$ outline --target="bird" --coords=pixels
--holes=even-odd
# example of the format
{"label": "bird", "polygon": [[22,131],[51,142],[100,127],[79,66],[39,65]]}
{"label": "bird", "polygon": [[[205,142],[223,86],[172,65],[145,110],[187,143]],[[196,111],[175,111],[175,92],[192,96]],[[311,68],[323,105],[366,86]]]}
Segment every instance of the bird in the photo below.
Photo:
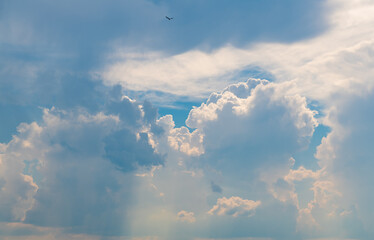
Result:
{"label": "bird", "polygon": [[164,16],[167,18],[165,19],[171,20],[174,18],[172,17]]}

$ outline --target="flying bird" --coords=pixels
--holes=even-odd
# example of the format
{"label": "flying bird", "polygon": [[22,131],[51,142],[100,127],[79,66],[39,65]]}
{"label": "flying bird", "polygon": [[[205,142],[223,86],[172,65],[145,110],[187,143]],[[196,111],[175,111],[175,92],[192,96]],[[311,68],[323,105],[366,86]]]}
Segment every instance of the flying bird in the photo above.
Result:
{"label": "flying bird", "polygon": [[171,20],[174,18],[172,17],[164,16],[167,18],[165,19]]}

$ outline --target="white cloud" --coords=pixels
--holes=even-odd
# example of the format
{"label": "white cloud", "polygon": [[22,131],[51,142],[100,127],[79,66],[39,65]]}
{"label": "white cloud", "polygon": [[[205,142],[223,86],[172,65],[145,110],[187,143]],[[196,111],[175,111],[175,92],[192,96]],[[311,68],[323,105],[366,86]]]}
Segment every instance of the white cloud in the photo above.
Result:
{"label": "white cloud", "polygon": [[175,151],[183,153],[189,156],[198,156],[204,153],[203,144],[203,135],[198,129],[190,132],[190,130],[183,126],[179,128],[176,128],[173,119],[173,115],[167,115],[163,116],[156,121],[157,126],[163,129],[164,133],[160,136],[154,136],[155,140],[156,138],[157,145],[156,149],[163,153],[170,153],[171,149]]}
{"label": "white cloud", "polygon": [[[265,80],[250,79],[245,83],[232,84],[221,92],[211,94],[208,100],[199,107],[193,108],[190,112],[186,124],[191,128],[195,128],[203,138],[202,142],[204,153],[200,157],[206,159],[210,165],[220,171],[226,172],[235,171],[238,176],[241,170],[247,169],[251,171],[258,168],[271,169],[281,168],[288,172],[288,161],[294,152],[306,147],[318,123],[314,117],[315,113],[307,107],[306,99],[298,95],[287,95],[286,84],[271,83]],[[269,174],[272,178],[277,175]]]}
{"label": "white cloud", "polygon": [[[372,1],[329,1],[334,9],[330,16],[331,29],[316,38],[292,44],[259,44],[243,49],[227,46],[209,53],[192,51],[173,56],[151,53],[144,57],[126,55],[123,60],[107,67],[100,73],[107,85],[120,84],[131,90],[140,91],[153,90],[197,97],[207,96],[209,92],[223,88],[232,74],[254,65],[270,71],[275,77],[275,82],[256,80],[231,85],[221,92],[211,94],[207,102],[191,111],[187,121],[188,126],[197,130],[191,131],[184,127],[175,129],[171,116],[165,116],[155,122],[154,114],[147,118],[146,111],[130,101],[108,107],[108,112],[96,114],[46,113],[42,123],[22,124],[11,142],[1,145],[0,203],[8,209],[0,210],[2,219],[21,221],[34,213],[31,222],[36,220],[36,215],[47,216],[47,210],[60,208],[68,217],[60,222],[51,215],[50,222],[61,223],[74,215],[66,210],[79,207],[82,199],[89,202],[82,210],[84,215],[96,206],[116,206],[118,211],[123,211],[119,199],[123,200],[132,189],[117,190],[132,179],[122,176],[114,167],[127,174],[140,166],[149,167],[163,163],[155,156],[154,147],[160,154],[168,153],[172,169],[164,173],[164,185],[151,185],[165,193],[165,199],[176,190],[175,204],[182,204],[180,199],[185,198],[183,204],[192,199],[196,205],[210,197],[202,194],[191,195],[192,190],[201,189],[187,181],[189,191],[185,191],[186,186],[170,179],[191,180],[193,176],[174,176],[184,172],[195,173],[182,164],[172,165],[187,158],[197,160],[193,163],[204,170],[197,182],[206,180],[207,190],[213,178],[219,176],[225,192],[236,193],[245,190],[246,194],[256,194],[257,202],[236,197],[218,199],[217,204],[208,212],[215,215],[252,216],[259,204],[282,202],[278,210],[286,209],[289,200],[298,208],[298,230],[300,234],[339,233],[332,226],[348,224],[357,217],[357,224],[363,223],[365,230],[372,233],[373,195],[370,190],[373,169],[371,147],[373,132],[372,126],[373,92],[373,39],[374,7]],[[306,147],[317,125],[315,113],[307,107],[308,100],[318,100],[324,114],[319,120],[331,128],[331,132],[323,140],[316,153],[321,170],[315,171],[302,167],[290,170],[289,160],[294,153]],[[311,181],[313,198],[305,209],[298,206],[299,197],[295,184],[304,181]],[[40,163],[36,168],[48,181],[39,184],[37,176],[24,174],[25,160],[29,162],[35,159]],[[47,187],[59,190],[66,187],[60,196],[76,196],[77,202],[54,201]],[[80,186],[91,186],[97,184],[96,189],[81,187],[82,191],[74,191],[71,184],[63,185],[71,179]],[[101,209],[94,219],[105,219],[107,209]],[[163,135],[152,131],[152,126],[159,126],[165,131]],[[40,206],[41,200],[51,200],[52,205]],[[96,228],[97,222],[90,220],[83,223]],[[356,230],[351,230],[346,236],[357,236]],[[182,217],[191,216],[190,212],[182,212]],[[269,189],[275,200],[266,195]],[[92,203],[89,199],[99,199],[97,203]],[[78,224],[83,215],[77,214]],[[153,169],[149,176],[157,175]],[[66,175],[60,175],[61,168]]]}
{"label": "white cloud", "polygon": [[[253,181],[252,169],[261,171],[261,180],[271,184],[276,183],[279,178],[285,180],[284,191],[277,192],[279,199],[297,199],[296,192],[293,183],[306,180],[311,181],[314,198],[308,208],[299,209],[303,216],[301,222],[315,222],[324,227],[329,223],[320,211],[325,211],[327,216],[331,212],[350,211],[348,205],[361,202],[340,194],[348,193],[347,184],[338,183],[331,170],[340,159],[347,159],[342,156],[341,144],[350,149],[345,143],[349,142],[351,124],[344,123],[344,118],[351,121],[351,116],[337,116],[354,96],[364,95],[369,98],[373,89],[372,72],[373,33],[371,29],[374,22],[373,13],[373,5],[371,1],[329,1],[333,8],[329,20],[332,27],[323,34],[315,38],[292,44],[258,44],[244,50],[228,46],[212,53],[190,52],[171,57],[159,55],[146,59],[128,59],[114,68],[108,67],[106,74],[114,73],[115,83],[120,83],[134,89],[142,89],[140,78],[145,78],[146,89],[164,90],[178,94],[200,96],[209,91],[222,88],[225,76],[253,65],[259,66],[271,72],[275,77],[277,83],[258,83],[249,87],[242,83],[220,93],[212,94],[207,102],[198,108],[192,110],[187,121],[188,126],[198,129],[199,135],[203,137],[202,143],[190,137],[191,133],[184,129],[177,130],[173,140],[175,148],[186,153],[192,153],[192,146],[199,146],[195,152],[203,160],[224,176],[232,174],[234,179],[239,179],[241,169],[250,169],[246,172]],[[289,171],[288,160],[294,152],[306,146],[317,123],[313,112],[307,108],[307,100],[318,100],[324,114],[319,120],[332,129],[331,133],[323,139],[316,156],[323,171],[314,171],[304,168]],[[362,203],[361,212],[368,225],[370,217],[363,212],[369,205]],[[271,149],[274,155],[259,155],[260,150]],[[120,74],[123,69],[127,71],[129,78],[125,79]],[[232,52],[227,61],[220,61],[226,57],[226,52]],[[276,115],[282,107],[286,108],[284,114]],[[268,119],[281,119],[285,122],[272,122]],[[355,179],[364,179],[354,173]],[[107,83],[111,84],[109,78],[105,74]],[[282,141],[290,144],[281,146]],[[212,83],[212,77],[219,80]],[[211,72],[205,72],[202,66]],[[283,139],[276,136],[288,136]],[[201,64],[193,64],[195,60]],[[174,79],[177,84],[173,85]]]}
{"label": "white cloud", "polygon": [[192,223],[196,221],[195,217],[194,216],[194,212],[190,212],[182,210],[179,212],[178,212],[177,216],[177,220],[184,222],[187,222]]}
{"label": "white cloud", "polygon": [[196,130],[190,133],[189,128],[188,130],[185,126],[180,128],[173,128],[169,134],[168,139],[170,146],[174,148],[174,149],[184,153],[188,155],[195,156],[201,155],[203,153],[203,149],[202,145],[203,141],[203,135],[198,132],[200,131]]}
{"label": "white cloud", "polygon": [[[316,157],[319,159],[319,164],[326,169],[329,176],[333,181],[333,187],[322,183],[316,186],[315,190],[321,203],[326,205],[326,200],[331,199],[331,190],[339,193],[340,197],[335,203],[336,208],[330,207],[332,215],[353,219],[358,218],[357,223],[361,225],[362,229],[356,231],[364,232],[370,236],[374,236],[372,215],[368,212],[372,212],[374,196],[368,184],[373,181],[373,177],[372,173],[374,169],[372,162],[373,157],[372,146],[374,130],[372,124],[374,118],[372,112],[374,95],[373,90],[365,96],[342,96],[337,99],[335,108],[331,110],[328,117],[329,123],[332,127],[331,133],[325,138],[317,149]],[[347,215],[342,212],[353,212]]]}
{"label": "white cloud", "polygon": [[217,201],[216,205],[214,205],[212,209],[210,209],[208,213],[212,215],[217,215],[221,216],[226,215],[235,217],[242,216],[246,216],[250,217],[254,215],[255,213],[255,209],[261,205],[261,201],[256,201],[244,199],[234,196],[233,197],[227,198],[225,197],[217,199]]}
{"label": "white cloud", "polygon": [[[373,208],[369,202],[373,199],[368,183],[372,181],[371,173],[373,169],[369,159],[373,159],[369,143],[373,141],[371,137],[373,77],[373,34],[372,27],[374,23],[374,6],[372,1],[329,1],[333,9],[329,18],[332,27],[323,34],[315,38],[292,44],[258,44],[242,52],[236,52],[237,61],[236,65],[225,72],[239,71],[248,65],[257,65],[269,71],[275,76],[277,84],[273,83],[261,84],[256,88],[242,86],[243,92],[251,92],[239,97],[233,90],[211,95],[208,101],[200,107],[192,110],[187,121],[188,126],[196,128],[203,134],[204,160],[211,160],[212,165],[222,171],[224,175],[230,173],[237,177],[239,167],[259,167],[259,165],[244,165],[256,157],[262,143],[249,150],[252,144],[268,142],[273,152],[277,150],[277,136],[289,136],[295,132],[280,132],[282,125],[261,124],[270,118],[283,119],[280,115],[275,116],[275,109],[269,107],[270,104],[283,103],[290,113],[289,123],[296,127],[298,138],[282,139],[286,143],[298,142],[311,136],[317,121],[311,117],[312,111],[307,110],[305,97],[309,100],[317,100],[323,114],[318,120],[331,128],[331,132],[322,141],[316,154],[322,171],[314,171],[304,168],[289,171],[288,166],[278,172],[264,167],[271,165],[267,158],[261,157],[263,180],[273,184],[280,178],[292,185],[284,188],[287,192],[281,198],[295,198],[292,184],[299,181],[310,180],[312,185],[313,198],[308,208],[300,209],[304,219],[299,222],[316,222],[322,232],[327,232],[326,226],[341,223],[340,217],[349,216],[340,213],[352,211],[351,216],[357,214],[368,232],[372,232],[372,218],[368,214]],[[250,121],[252,116],[263,116],[262,122]],[[282,145],[282,149],[292,153],[295,148]],[[270,129],[271,137],[267,138],[266,129]],[[347,236],[357,234],[352,230]],[[266,110],[274,114],[265,115]],[[234,152],[241,152],[243,156],[239,156]],[[241,165],[235,165],[239,158]],[[221,77],[226,73],[218,73]],[[248,136],[256,136],[253,140]],[[246,143],[241,147],[238,143]],[[280,162],[278,158],[274,165]],[[280,169],[280,164],[276,167],[272,167]],[[358,209],[356,212],[349,209]],[[334,232],[332,227],[329,233]]]}
{"label": "white cloud", "polygon": [[146,57],[133,57],[134,54],[127,53],[99,73],[105,83],[111,85],[120,84],[131,90],[140,91],[153,90],[166,92],[178,95],[199,97],[206,96],[211,92],[221,89],[230,82],[230,75],[234,74],[257,65],[273,74],[278,81],[293,81],[294,85],[289,87],[289,91],[328,102],[328,98],[337,92],[346,91],[360,94],[374,87],[370,80],[371,72],[373,45],[371,41],[373,34],[371,27],[374,22],[373,14],[369,14],[374,10],[374,4],[369,1],[343,1],[331,0],[326,4],[330,9],[327,19],[330,27],[327,31],[314,38],[291,44],[267,43],[253,44],[243,49],[230,46],[225,46],[208,53],[202,51],[194,50],[171,56],[167,56],[160,53],[150,53],[142,54]]}
{"label": "white cloud", "polygon": [[165,56],[153,53],[149,53],[143,58],[132,58],[133,54],[126,53],[124,59],[119,61],[113,65],[108,66],[104,71],[99,73],[103,79],[105,84],[111,85],[120,84],[128,89],[138,91],[144,91],[151,90],[167,92],[172,94],[199,97],[205,96],[211,92],[224,88],[227,83],[222,77],[230,74],[231,72],[247,65],[246,60],[248,53],[243,50],[228,46],[209,54],[196,50],[173,56]]}
{"label": "white cloud", "polygon": [[[83,110],[67,111],[45,108],[42,121],[28,124],[24,123],[18,127],[18,132],[9,143],[1,145],[0,166],[0,202],[2,207],[0,216],[2,221],[13,221],[29,223],[37,226],[70,227],[71,231],[100,234],[112,233],[119,234],[122,230],[122,223],[126,221],[127,207],[133,191],[131,183],[138,169],[152,169],[163,164],[163,157],[156,153],[149,141],[148,134],[151,135],[151,129],[155,119],[152,115],[151,106],[140,108],[138,103],[125,99],[115,103],[115,107],[108,107],[108,113],[89,114]],[[102,225],[105,220],[108,224]]]}
{"label": "white cloud", "polygon": [[[229,215],[233,216],[246,215],[252,215],[260,203],[265,203],[264,209],[275,207],[271,211],[278,207],[278,211],[287,211],[296,222],[297,207],[295,202],[288,202],[290,196],[279,205],[280,196],[272,198],[267,186],[288,175],[289,180],[311,177],[318,174],[304,168],[290,171],[290,159],[295,152],[303,149],[307,146],[317,124],[315,117],[316,112],[309,109],[305,98],[296,94],[290,96],[287,91],[289,84],[279,83],[273,83],[265,80],[251,79],[245,82],[230,85],[221,92],[212,93],[208,100],[200,106],[192,109],[186,122],[190,128],[196,128],[192,132],[185,128],[175,128],[171,116],[165,116],[158,120],[157,124],[163,128],[169,140],[172,136],[174,142],[178,143],[177,147],[167,141],[157,147],[164,147],[168,143],[173,151],[187,153],[181,146],[198,146],[199,154],[188,156],[169,151],[168,164],[171,179],[180,179],[180,172],[189,167],[193,170],[199,168],[204,172],[199,181],[207,182],[205,191],[210,190],[212,181],[219,180],[220,184],[226,193],[236,196],[243,194],[256,196],[257,201],[247,200],[235,197],[219,199],[214,207],[209,212],[215,215]],[[169,186],[173,182],[173,191],[183,196],[191,202],[195,201],[194,209],[202,209],[206,206],[196,200],[213,198],[212,192],[201,192],[201,187],[195,186],[190,190],[197,194],[187,194],[184,185],[176,184],[182,180],[167,181]],[[262,207],[256,217],[268,219],[267,213]],[[286,194],[295,194],[292,184],[283,180],[289,187]],[[201,138],[190,137],[197,132]],[[183,164],[174,166],[180,159]]]}
{"label": "white cloud", "polygon": [[[23,221],[26,215],[26,212],[34,206],[34,197],[38,189],[38,187],[30,176],[25,175],[24,172],[25,165],[24,161],[31,161],[35,157],[37,157],[35,147],[40,146],[37,142],[30,143],[26,138],[32,138],[39,135],[41,128],[36,124],[34,123],[29,125],[23,124],[18,129],[21,136],[15,136],[11,142],[3,145],[0,154],[0,206],[0,217],[2,221]],[[43,154],[41,150],[39,154]]]}
{"label": "white cloud", "polygon": [[320,174],[320,172],[315,172],[302,166],[295,170],[293,170],[291,169],[288,175],[283,178],[288,182],[296,181],[300,181],[307,178],[318,179]]}

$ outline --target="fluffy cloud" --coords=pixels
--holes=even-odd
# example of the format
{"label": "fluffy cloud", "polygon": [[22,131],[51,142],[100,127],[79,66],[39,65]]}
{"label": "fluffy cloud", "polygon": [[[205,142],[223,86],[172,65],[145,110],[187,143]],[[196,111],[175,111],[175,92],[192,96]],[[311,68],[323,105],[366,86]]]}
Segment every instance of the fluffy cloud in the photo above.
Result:
{"label": "fluffy cloud", "polygon": [[265,80],[250,79],[245,83],[240,83],[231,85],[221,92],[211,94],[208,100],[199,107],[192,109],[186,122],[190,128],[196,128],[203,137],[204,154],[199,156],[220,171],[235,173],[240,176],[242,170],[249,171],[260,168],[276,168],[280,166],[288,172],[288,161],[292,154],[307,146],[317,124],[314,112],[307,107],[306,99],[298,95],[286,95],[285,85],[272,83]]}
{"label": "fluffy cloud", "polygon": [[[289,85],[270,82],[266,80],[251,79],[246,82],[231,85],[220,92],[212,93],[208,100],[200,106],[192,109],[186,123],[191,130],[184,128],[175,128],[171,116],[166,116],[159,119],[156,124],[164,129],[163,145],[159,139],[157,149],[167,152],[166,145],[170,147],[168,158],[168,166],[155,174],[156,185],[165,193],[164,197],[170,206],[194,209],[194,213],[209,212],[210,225],[220,229],[214,236],[229,236],[225,230],[236,225],[254,224],[257,234],[263,234],[264,222],[258,219],[266,219],[275,224],[286,215],[291,221],[282,224],[282,229],[276,229],[272,232],[271,236],[294,230],[298,210],[295,202],[289,201],[282,201],[272,195],[271,187],[279,178],[283,178],[289,174],[290,181],[295,178],[309,177],[311,170],[302,168],[290,171],[290,158],[296,152],[306,148],[317,124],[315,117],[316,112],[308,108],[306,99],[296,94],[288,95],[287,89]],[[222,192],[223,187],[226,194],[243,197],[223,198],[217,199],[217,192]],[[255,229],[243,230],[238,231],[245,236]],[[191,154],[192,147],[196,147],[198,154]],[[249,218],[238,217],[253,215],[255,209],[257,214]],[[293,191],[291,184],[284,180],[290,187],[289,192]],[[176,200],[170,202],[170,193]],[[228,215],[218,219],[217,215]],[[255,197],[256,201],[247,200]],[[202,234],[209,230],[201,230]],[[186,173],[192,175],[187,178]],[[275,216],[274,211],[280,215]],[[289,237],[294,236],[290,232]],[[237,216],[232,218],[226,216]],[[257,208],[261,204],[262,208]]]}
{"label": "fluffy cloud", "polygon": [[[40,146],[38,142],[32,142],[27,139],[31,138],[38,137],[43,129],[35,123],[29,125],[23,124],[18,128],[19,134],[18,136],[14,136],[12,141],[7,144],[1,144],[0,155],[1,173],[0,178],[1,186],[0,190],[1,200],[1,217],[2,221],[24,221],[26,212],[32,208],[35,202],[34,197],[38,189],[38,187],[31,176],[25,174],[24,170],[25,166],[24,160],[32,161],[38,153],[35,149],[35,147]],[[39,154],[43,154],[41,150]]]}
{"label": "fluffy cloud", "polygon": [[[351,220],[357,218],[355,228],[351,228],[349,234],[363,238],[370,238],[374,236],[371,211],[373,210],[372,203],[374,196],[370,190],[370,183],[373,179],[372,174],[374,167],[372,163],[373,156],[371,144],[374,130],[372,126],[373,116],[372,112],[374,95],[372,91],[364,97],[360,96],[353,96],[345,97],[336,102],[337,106],[330,112],[328,120],[333,127],[331,133],[327,136],[317,150],[316,156],[319,160],[319,164],[327,170],[334,183],[332,190],[340,193],[341,197],[336,204],[340,209],[332,213]],[[319,195],[322,199],[331,198],[331,196],[321,191]],[[319,185],[324,189],[327,185]]]}
{"label": "fluffy cloud", "polygon": [[38,187],[30,176],[23,174],[24,165],[22,157],[19,152],[9,151],[7,155],[3,153],[7,150],[3,149],[0,154],[0,164],[1,168],[0,173],[0,178],[1,186],[0,190],[1,200],[0,217],[2,221],[24,221],[26,214],[26,212],[32,208],[35,202],[34,197],[38,189]]}
{"label": "fluffy cloud", "polygon": [[[201,227],[207,229],[211,226],[213,237],[231,237],[234,228],[236,236],[272,236],[285,239],[300,239],[336,236],[341,238],[373,239],[372,203],[374,198],[370,186],[373,171],[371,145],[372,141],[373,73],[373,4],[369,1],[332,1],[328,3],[335,11],[328,15],[330,29],[315,38],[292,44],[253,44],[244,49],[227,46],[208,52],[197,50],[171,55],[167,53],[154,53],[128,54],[132,49],[113,57],[101,73],[105,84],[112,85],[119,84],[135,91],[163,91],[181,96],[204,97],[211,91],[221,89],[242,71],[257,66],[274,74],[273,82],[252,79],[245,83],[232,84],[221,92],[212,93],[205,103],[191,111],[187,120],[188,127],[175,128],[171,115],[157,119],[157,111],[148,103],[138,104],[128,98],[109,102],[124,90],[116,86],[112,91],[99,81],[93,83],[88,75],[80,79],[65,72],[69,65],[54,71],[59,62],[74,58],[68,54],[80,48],[81,44],[74,45],[78,24],[63,42],[57,41],[59,34],[52,34],[57,43],[42,35],[34,34],[35,29],[24,25],[36,12],[26,14],[20,22],[13,21],[11,17],[17,4],[6,2],[7,15],[0,21],[0,31],[12,34],[1,34],[0,42],[35,49],[30,55],[42,60],[46,41],[59,45],[59,61],[48,63],[41,61],[25,63],[16,57],[0,59],[6,68],[1,69],[1,103],[40,106],[58,103],[65,111],[49,110],[44,112],[42,120],[20,126],[11,141],[0,146],[0,217],[2,221],[21,221],[37,225],[61,227],[67,231],[103,234],[122,234],[132,231],[140,235],[163,231],[168,235],[172,225],[164,224],[160,219],[172,224],[175,218],[176,209],[193,209],[196,216],[210,211],[209,223]],[[315,99],[320,109],[319,121],[332,129],[322,141],[315,155],[319,162],[312,168],[302,167],[303,159],[293,155],[306,149],[317,125],[316,112],[310,109],[309,103]],[[166,10],[169,3],[130,2],[136,6],[145,6],[145,31],[147,36],[157,29],[153,27],[151,18]],[[121,35],[117,30],[100,36],[105,39],[93,39],[79,54],[84,59],[99,59],[90,55],[93,45],[105,43]],[[85,44],[96,32],[97,20],[83,16],[94,28],[85,29],[81,36]],[[141,199],[136,212],[129,225],[128,209],[134,199]],[[136,188],[137,176],[142,176],[151,192]],[[64,19],[70,8],[64,3],[59,5],[64,11],[56,15],[54,21]],[[212,208],[222,187],[229,196],[243,196],[218,199],[216,205]],[[100,3],[88,9],[88,13],[102,13]],[[83,17],[79,14],[73,14],[72,21],[64,22],[69,26]],[[80,61],[86,63],[75,68],[86,69],[95,64],[89,61]],[[58,28],[53,30],[43,22],[46,32],[61,33]],[[180,218],[191,218],[192,212],[181,211]],[[38,26],[44,18],[39,16],[30,25]],[[139,13],[131,15],[130,19],[143,19]],[[253,217],[217,217],[216,215],[249,216]],[[210,237],[202,229],[195,234]],[[166,153],[168,162],[166,168],[159,168],[165,161]],[[132,42],[132,39],[119,39],[119,42]],[[201,39],[187,44],[197,46]],[[144,230],[143,221],[147,221],[147,230]],[[87,111],[75,108],[85,106]],[[140,168],[142,173],[132,174]],[[144,201],[148,209],[142,210]],[[205,38],[197,34],[191,37]]]}
{"label": "fluffy cloud", "polygon": [[132,192],[133,172],[138,169],[150,169],[154,166],[162,165],[164,160],[153,148],[148,137],[155,117],[149,112],[150,108],[132,101],[126,98],[118,103],[121,111],[109,110],[112,114],[100,112],[93,115],[82,110],[72,111],[67,111],[52,109],[44,109],[43,122],[37,123],[23,124],[18,128],[18,132],[9,143],[1,145],[2,183],[0,194],[5,209],[1,210],[3,221],[22,221],[35,225],[57,227],[69,227],[69,231],[116,235],[121,234],[123,230],[123,224],[126,220],[127,207],[131,202]]}
{"label": "fluffy cloud", "polygon": [[192,212],[188,212],[183,210],[179,212],[178,211],[177,218],[179,221],[192,223],[196,221],[195,216],[194,218],[194,213]]}
{"label": "fluffy cloud", "polygon": [[214,215],[227,215],[235,217],[240,216],[247,216],[249,217],[254,215],[255,213],[255,209],[261,205],[261,201],[255,201],[251,200],[243,199],[242,198],[233,196],[234,197],[227,198],[225,197],[217,199],[217,203],[216,204],[208,213]]}
{"label": "fluffy cloud", "polygon": [[173,119],[173,115],[167,115],[160,118],[156,121],[156,126],[163,130],[164,134],[160,136],[154,136],[157,138],[158,146],[159,151],[167,153],[172,149],[172,150],[183,153],[190,156],[197,156],[201,155],[204,151],[202,143],[203,143],[203,136],[199,130],[197,129],[191,132],[188,128],[183,126],[179,128],[176,128]]}
{"label": "fluffy cloud", "polygon": [[291,169],[288,175],[283,178],[288,182],[296,181],[300,181],[307,178],[318,179],[320,174],[318,173],[320,172],[315,172],[302,166],[295,170],[293,170]]}

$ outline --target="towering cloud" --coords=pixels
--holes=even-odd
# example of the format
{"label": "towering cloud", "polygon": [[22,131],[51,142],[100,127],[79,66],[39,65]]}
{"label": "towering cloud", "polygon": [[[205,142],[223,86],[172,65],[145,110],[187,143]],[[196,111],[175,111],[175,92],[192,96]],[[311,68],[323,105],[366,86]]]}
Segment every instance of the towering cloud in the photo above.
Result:
{"label": "towering cloud", "polygon": [[298,95],[289,95],[285,89],[287,85],[271,83],[265,80],[250,79],[245,83],[231,85],[221,92],[212,94],[207,101],[197,108],[192,109],[186,122],[190,128],[196,128],[203,137],[203,146],[205,153],[202,157],[210,164],[221,171],[242,174],[253,176],[252,171],[259,168],[274,168],[288,166],[288,160],[295,152],[306,147],[317,125],[317,121],[314,117],[315,113],[307,107],[306,99]]}

